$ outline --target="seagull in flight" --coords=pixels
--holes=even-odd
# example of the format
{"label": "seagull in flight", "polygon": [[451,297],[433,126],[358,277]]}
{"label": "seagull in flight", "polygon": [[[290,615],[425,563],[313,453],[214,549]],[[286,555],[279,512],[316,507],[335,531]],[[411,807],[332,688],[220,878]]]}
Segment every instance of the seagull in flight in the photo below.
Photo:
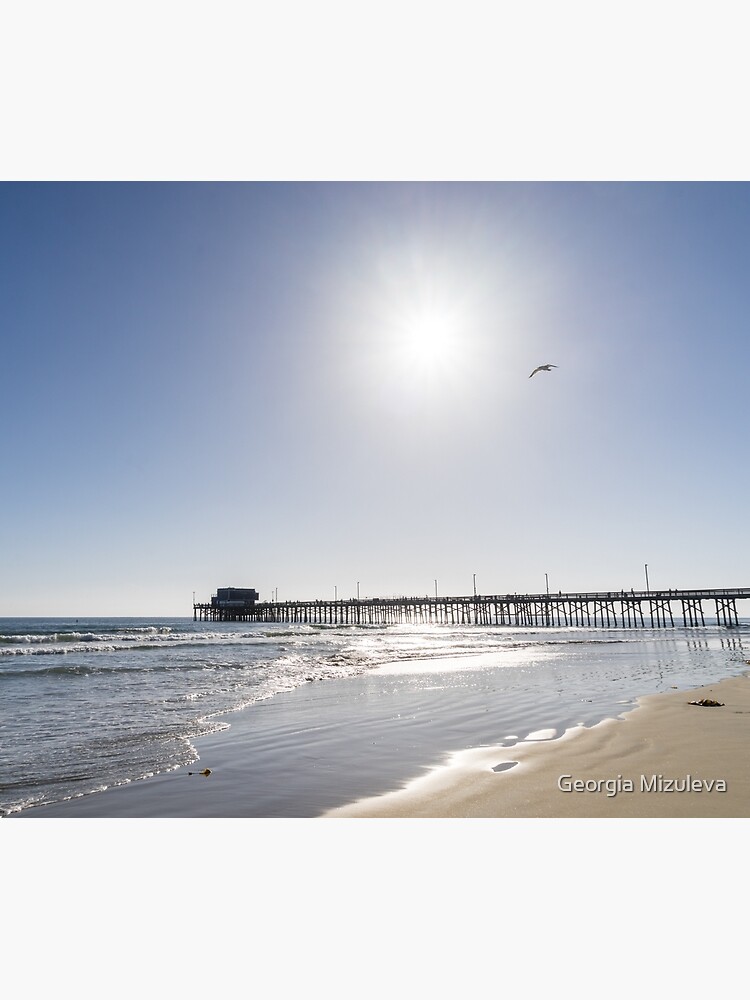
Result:
{"label": "seagull in flight", "polygon": [[551,364],[544,364],[546,365],[541,365],[535,368],[532,372],[529,378],[533,377],[534,374],[541,371],[549,371],[553,368],[559,367]]}

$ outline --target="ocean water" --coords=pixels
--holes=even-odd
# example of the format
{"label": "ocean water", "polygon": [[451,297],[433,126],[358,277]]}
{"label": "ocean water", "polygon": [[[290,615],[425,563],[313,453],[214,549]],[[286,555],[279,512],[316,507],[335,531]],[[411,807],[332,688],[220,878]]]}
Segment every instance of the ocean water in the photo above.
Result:
{"label": "ocean water", "polygon": [[[591,725],[622,712],[641,695],[711,683],[750,670],[750,621],[730,630],[717,624],[695,629],[528,628],[427,626],[322,626],[194,622],[190,619],[0,619],[0,816],[96,793],[193,764],[198,758],[196,740],[231,727],[234,713],[312,684],[322,693],[335,687],[338,702],[350,692],[353,734],[365,700],[381,712],[370,712],[367,735],[368,775],[380,768],[392,784],[409,778],[450,750],[512,742],[542,729],[560,734],[571,725]],[[335,768],[322,766],[305,779],[305,804],[298,814],[295,801],[269,800],[266,815],[314,815],[335,804],[372,792],[372,786],[356,786],[356,767],[348,769],[351,783],[343,787]],[[398,742],[372,734],[377,717],[397,721]],[[316,737],[308,725],[288,738],[302,756]]]}

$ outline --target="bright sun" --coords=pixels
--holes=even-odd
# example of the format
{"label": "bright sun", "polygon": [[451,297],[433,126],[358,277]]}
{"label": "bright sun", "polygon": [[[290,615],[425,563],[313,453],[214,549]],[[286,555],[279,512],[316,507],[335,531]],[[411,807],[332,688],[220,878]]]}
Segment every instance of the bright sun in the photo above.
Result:
{"label": "bright sun", "polygon": [[429,308],[423,308],[405,317],[399,328],[394,346],[398,357],[394,359],[399,366],[409,371],[412,376],[427,379],[438,378],[442,375],[447,375],[460,358],[460,329],[456,319],[447,312]]}
{"label": "bright sun", "polygon": [[460,267],[449,267],[447,261],[432,262],[415,251],[404,252],[379,259],[366,295],[357,287],[352,300],[357,310],[355,322],[362,332],[361,339],[351,341],[356,351],[356,369],[362,376],[357,389],[365,389],[383,410],[402,416],[406,412],[434,417],[449,413],[451,407],[461,407],[476,381],[478,312],[475,289]]}

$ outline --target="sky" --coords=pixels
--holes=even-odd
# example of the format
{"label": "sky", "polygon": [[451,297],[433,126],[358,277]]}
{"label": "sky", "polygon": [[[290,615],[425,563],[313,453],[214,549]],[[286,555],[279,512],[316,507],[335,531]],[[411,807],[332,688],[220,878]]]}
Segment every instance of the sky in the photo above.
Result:
{"label": "sky", "polygon": [[[0,495],[0,615],[185,615],[220,586],[252,587],[283,600],[401,594],[459,594],[494,593],[642,588],[646,564],[652,588],[750,586],[746,504],[750,478],[746,456],[750,230],[750,189],[745,182],[0,182],[0,308],[4,485]],[[558,366],[528,378],[541,363]]]}

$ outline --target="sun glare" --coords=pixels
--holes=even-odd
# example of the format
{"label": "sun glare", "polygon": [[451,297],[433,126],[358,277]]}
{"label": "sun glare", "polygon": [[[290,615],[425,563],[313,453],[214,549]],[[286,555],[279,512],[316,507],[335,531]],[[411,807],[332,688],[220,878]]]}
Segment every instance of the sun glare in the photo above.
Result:
{"label": "sun glare", "polygon": [[432,419],[449,412],[450,407],[460,407],[471,381],[473,355],[470,346],[474,333],[472,319],[464,301],[450,287],[436,288],[434,282],[415,283],[387,301],[387,310],[375,334],[377,364],[371,369],[372,385],[391,413],[417,412]]}
{"label": "sun glare", "polygon": [[394,344],[396,356],[394,362],[414,377],[425,379],[438,379],[443,375],[447,376],[460,357],[460,326],[456,319],[448,313],[432,309],[422,309],[406,317],[399,326]]}
{"label": "sun glare", "polygon": [[355,391],[364,390],[380,410],[401,419],[406,413],[439,420],[443,414],[460,412],[481,375],[477,370],[482,344],[481,288],[473,273],[467,276],[465,262],[460,265],[437,254],[434,261],[426,253],[407,248],[383,256],[374,263],[368,286],[353,287],[353,316],[362,336],[351,344],[356,352],[353,367],[361,376]]}

